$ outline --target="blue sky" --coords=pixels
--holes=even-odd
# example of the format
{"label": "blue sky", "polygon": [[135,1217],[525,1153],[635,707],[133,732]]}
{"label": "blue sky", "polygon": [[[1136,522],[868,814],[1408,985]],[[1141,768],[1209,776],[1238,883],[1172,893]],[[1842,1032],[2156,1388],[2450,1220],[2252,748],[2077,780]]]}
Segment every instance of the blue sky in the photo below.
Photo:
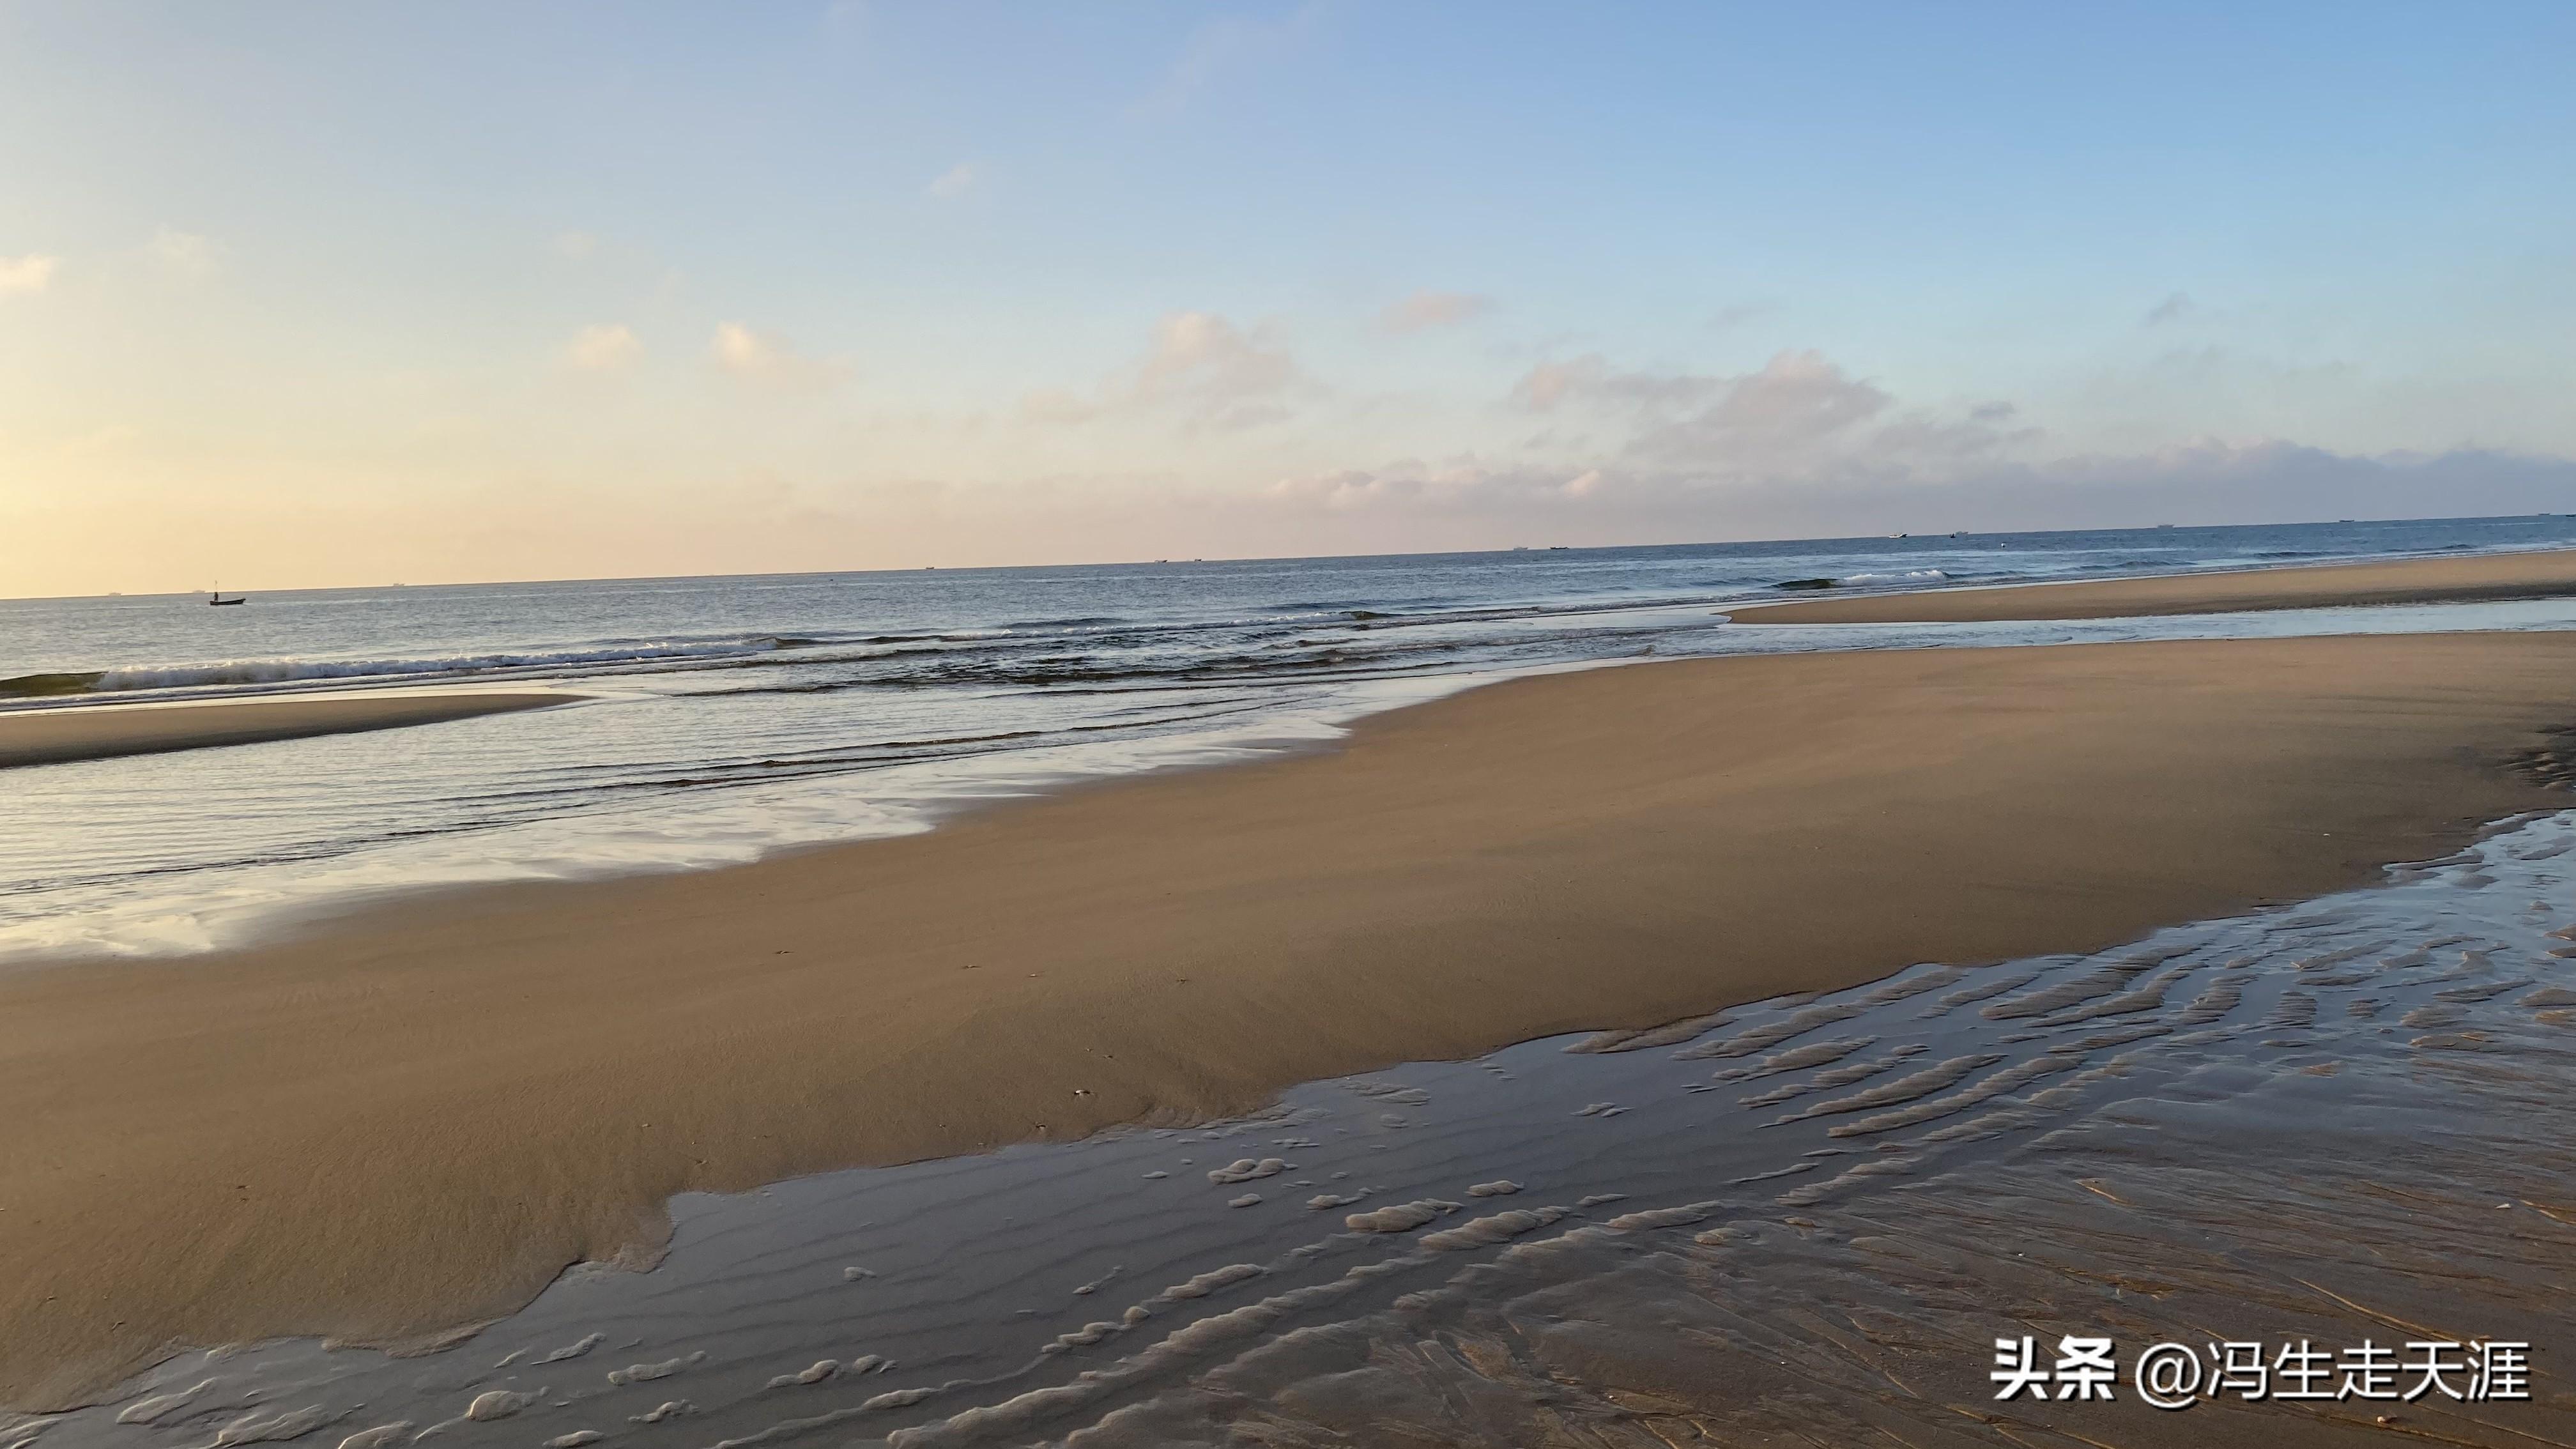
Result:
{"label": "blue sky", "polygon": [[2574,12],[2562,7],[1153,5],[0,4],[0,594],[198,585],[201,558],[254,585],[1732,538],[1789,532],[2445,513],[2576,506],[2575,362]]}

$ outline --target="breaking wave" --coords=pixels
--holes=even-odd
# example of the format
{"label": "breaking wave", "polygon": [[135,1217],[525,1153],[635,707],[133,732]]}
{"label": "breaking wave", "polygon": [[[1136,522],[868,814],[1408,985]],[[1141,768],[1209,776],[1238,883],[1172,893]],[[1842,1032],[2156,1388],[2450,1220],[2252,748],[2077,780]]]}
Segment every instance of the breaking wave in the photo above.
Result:
{"label": "breaking wave", "polygon": [[761,636],[717,641],[655,640],[589,648],[438,656],[395,659],[325,660],[286,658],[240,659],[167,666],[125,667],[101,671],[31,674],[0,680],[0,698],[228,686],[274,685],[294,682],[447,676],[498,671],[645,663],[751,655],[810,644],[811,640]]}

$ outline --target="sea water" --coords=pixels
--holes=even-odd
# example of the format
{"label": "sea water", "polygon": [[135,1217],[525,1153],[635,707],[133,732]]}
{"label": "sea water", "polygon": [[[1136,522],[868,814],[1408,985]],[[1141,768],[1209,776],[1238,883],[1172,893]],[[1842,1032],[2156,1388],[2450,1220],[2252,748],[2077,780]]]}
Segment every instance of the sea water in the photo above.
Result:
{"label": "sea water", "polygon": [[373,894],[438,885],[725,865],[788,846],[923,830],[946,811],[1087,776],[1202,763],[1331,739],[1351,718],[1514,673],[1634,659],[1875,644],[2010,643],[2320,629],[2561,625],[2565,605],[2455,612],[2405,625],[2393,611],[2308,611],[2285,619],[2112,621],[2083,626],[1742,628],[1724,617],[1728,604],[1791,597],[1779,585],[1822,577],[1847,590],[2095,577],[2576,544],[2576,518],[2538,518],[1896,538],[1409,556],[265,592],[240,608],[208,609],[196,595],[0,601],[0,710],[350,690],[552,684],[586,697],[571,707],[417,728],[14,769],[0,775],[0,959],[204,951]]}

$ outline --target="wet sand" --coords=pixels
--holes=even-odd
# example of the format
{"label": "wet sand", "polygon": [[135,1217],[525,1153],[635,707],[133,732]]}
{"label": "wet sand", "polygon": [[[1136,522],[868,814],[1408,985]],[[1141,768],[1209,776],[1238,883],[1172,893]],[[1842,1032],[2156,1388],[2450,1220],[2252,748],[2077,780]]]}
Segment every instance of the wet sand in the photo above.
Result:
{"label": "wet sand", "polygon": [[1735,658],[1525,679],[1365,721],[1340,751],[1113,785],[991,810],[934,832],[683,877],[483,889],[364,912],[282,945],[189,960],[50,968],[0,981],[0,1127],[0,1400],[35,1408],[91,1393],[174,1346],[292,1333],[380,1339],[508,1312],[574,1260],[650,1256],[674,1191],[743,1188],[811,1171],[1244,1110],[1291,1083],[1581,1028],[1653,1024],[1783,992],[1848,987],[1925,959],[1964,962],[2108,946],[2156,927],[2372,880],[2382,862],[2439,855],[2496,817],[2564,801],[2560,727],[2576,722],[2576,635],[2531,634],[2243,641]]}
{"label": "wet sand", "polygon": [[[801,1178],[738,1195],[677,1198],[672,1250],[652,1273],[569,1272],[527,1308],[440,1352],[404,1357],[296,1340],[177,1356],[73,1416],[0,1420],[0,1444],[41,1432],[43,1449],[181,1449],[314,1432],[313,1443],[573,1444],[600,1435],[650,1444],[1119,1445],[1862,1443],[2041,1446],[2387,1443],[2387,1427],[2439,1444],[2567,1444],[2576,1409],[2557,1347],[2576,1335],[2563,1269],[2576,1255],[2570,1205],[2576,810],[2501,829],[2456,856],[2298,906],[2171,928],[2101,953],[1915,969],[1837,994],[1785,997],[1649,1031],[1538,1039],[1483,1058],[1304,1084],[1245,1118]],[[2530,1401],[2406,1394],[2412,1374],[2319,1402],[2266,1404],[2215,1392],[2177,1413],[2144,1407],[2125,1373],[2112,1402],[1997,1402],[1987,1377],[1997,1334],[2105,1333],[2131,1366],[2149,1343],[2309,1338],[2324,1346],[2503,1337],[2532,1344]]]}
{"label": "wet sand", "polygon": [[47,708],[0,712],[0,768],[268,741],[418,725],[570,703],[576,697],[558,692],[461,692],[389,693],[195,702],[161,705],[109,705]]}
{"label": "wet sand", "polygon": [[2351,606],[2494,601],[2576,595],[2576,550],[2469,556],[2104,581],[1934,590],[1729,607],[1728,614],[1746,624],[1981,622],[2065,620]]}

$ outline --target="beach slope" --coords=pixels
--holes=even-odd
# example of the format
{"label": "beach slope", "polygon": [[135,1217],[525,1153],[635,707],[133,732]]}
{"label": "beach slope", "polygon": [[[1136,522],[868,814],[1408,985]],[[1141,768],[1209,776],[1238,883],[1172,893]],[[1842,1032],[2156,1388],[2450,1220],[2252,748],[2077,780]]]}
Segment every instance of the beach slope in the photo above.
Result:
{"label": "beach slope", "polygon": [[1726,611],[1742,624],[2044,621],[2348,606],[2496,601],[2576,595],[2576,551],[2550,551],[2107,580],[1877,594],[1731,607]]}
{"label": "beach slope", "polygon": [[2443,854],[2498,816],[2566,805],[2562,727],[2576,723],[2576,634],[2469,634],[1798,655],[1663,663],[1517,680],[1367,720],[1340,749],[1104,785],[986,810],[922,836],[834,847],[696,875],[477,889],[380,907],[263,948],[178,960],[58,965],[0,981],[0,1402],[40,1408],[92,1393],[171,1347],[302,1333],[379,1340],[510,1311],[576,1259],[650,1256],[669,1194],[1246,1109],[1285,1084],[1581,1028],[1646,1025],[1778,993],[1856,984],[1921,960],[1969,961],[2107,946],[2159,926],[2371,881],[2383,862]]}
{"label": "beach slope", "polygon": [[557,692],[451,691],[277,697],[163,704],[55,706],[0,712],[0,768],[403,727],[571,703],[577,696]]}

